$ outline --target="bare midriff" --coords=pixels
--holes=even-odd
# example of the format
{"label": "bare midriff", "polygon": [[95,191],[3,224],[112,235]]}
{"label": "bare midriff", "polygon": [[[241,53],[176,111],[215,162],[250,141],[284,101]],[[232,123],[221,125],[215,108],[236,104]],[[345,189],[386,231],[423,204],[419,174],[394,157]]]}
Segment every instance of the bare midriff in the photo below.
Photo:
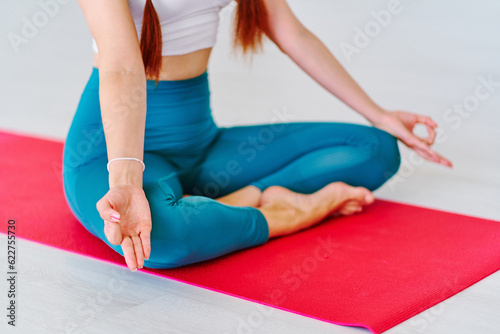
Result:
{"label": "bare midriff", "polygon": [[[163,56],[162,59],[162,63],[159,80],[183,80],[196,77],[204,73],[207,69],[209,59],[212,48],[208,48],[195,51],[185,55]],[[99,69],[99,55],[95,52],[93,66]]]}

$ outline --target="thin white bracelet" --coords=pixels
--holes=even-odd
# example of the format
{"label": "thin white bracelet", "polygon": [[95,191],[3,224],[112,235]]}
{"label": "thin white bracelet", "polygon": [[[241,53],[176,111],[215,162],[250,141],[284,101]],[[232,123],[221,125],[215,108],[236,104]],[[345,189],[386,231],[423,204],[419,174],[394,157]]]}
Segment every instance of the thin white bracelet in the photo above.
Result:
{"label": "thin white bracelet", "polygon": [[145,165],[144,162],[139,159],[135,158],[131,158],[125,157],[123,158],[115,158],[111,160],[107,163],[107,169],[109,173],[109,167],[110,163],[116,160],[134,160],[140,162],[143,166],[143,173],[145,169]]}

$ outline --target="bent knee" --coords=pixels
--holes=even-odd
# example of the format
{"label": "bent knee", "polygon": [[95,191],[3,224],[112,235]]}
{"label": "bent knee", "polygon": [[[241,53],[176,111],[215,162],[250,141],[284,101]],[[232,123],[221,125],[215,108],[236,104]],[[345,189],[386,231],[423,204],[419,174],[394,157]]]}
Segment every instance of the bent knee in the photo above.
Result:
{"label": "bent knee", "polygon": [[150,196],[149,204],[150,204],[152,223],[151,238],[151,255],[149,260],[145,261],[145,266],[151,268],[173,268],[204,260],[207,255],[205,249],[208,243],[206,238],[210,238],[210,229],[207,230],[207,222],[214,221],[212,210],[207,209],[207,204],[215,202],[214,200],[207,198],[195,196],[184,199],[175,200],[175,199],[162,196]]}
{"label": "bent knee", "polygon": [[373,128],[378,139],[378,149],[374,157],[376,164],[374,167],[378,176],[378,179],[372,187],[374,189],[378,188],[396,174],[399,169],[401,162],[401,157],[398,145],[397,138],[385,131],[375,128]]}
{"label": "bent knee", "polygon": [[144,266],[151,268],[173,268],[188,264],[187,259],[191,257],[196,250],[193,241],[193,224],[189,221],[190,216],[186,214],[185,210],[180,210],[176,204],[155,199],[150,201],[150,205],[152,222],[152,228],[150,237],[151,243],[151,254],[149,260],[145,261]]}
{"label": "bent knee", "polygon": [[397,138],[390,134],[377,128],[379,132],[379,153],[382,157],[386,164],[386,168],[389,173],[395,174],[399,168],[401,163],[401,158]]}

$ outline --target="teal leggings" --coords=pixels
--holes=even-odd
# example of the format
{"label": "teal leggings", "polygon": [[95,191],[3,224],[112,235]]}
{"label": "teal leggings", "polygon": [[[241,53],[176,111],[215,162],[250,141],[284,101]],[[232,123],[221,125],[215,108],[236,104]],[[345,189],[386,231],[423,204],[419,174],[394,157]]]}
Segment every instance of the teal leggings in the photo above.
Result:
{"label": "teal leggings", "polygon": [[[257,208],[228,206],[213,200],[252,184],[262,190],[273,185],[279,185],[300,193],[312,193],[332,182],[338,181],[375,190],[396,173],[401,162],[396,139],[391,135],[376,128],[353,124],[325,122],[275,123],[263,125],[218,127],[211,116],[208,76],[206,72],[198,77],[179,81],[147,81],[147,111],[145,132],[143,189],[149,202],[152,216],[151,255],[144,265],[151,268],[172,268],[211,259],[237,250],[263,244],[269,239],[268,225],[262,213]],[[95,67],[83,92],[65,143],[63,158],[63,175],[65,196],[72,212],[89,232],[101,239],[122,256],[121,246],[108,243],[103,231],[104,224],[96,208],[96,202],[109,191],[106,147],[99,103],[99,71]],[[183,198],[184,193],[194,195]]]}

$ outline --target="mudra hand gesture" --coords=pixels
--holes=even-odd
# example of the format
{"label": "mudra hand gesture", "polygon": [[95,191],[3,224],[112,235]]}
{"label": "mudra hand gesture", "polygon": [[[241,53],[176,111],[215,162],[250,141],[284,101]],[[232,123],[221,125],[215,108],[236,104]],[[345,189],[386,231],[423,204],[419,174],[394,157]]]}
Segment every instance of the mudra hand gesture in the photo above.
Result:
{"label": "mudra hand gesture", "polygon": [[[377,122],[372,123],[374,126],[390,133],[399,139],[408,147],[412,149],[425,159],[450,167],[453,167],[452,162],[435,152],[430,146],[433,144],[436,137],[436,133],[435,129],[438,125],[429,117],[402,111],[386,111],[381,119]],[[414,134],[413,131],[417,124],[423,124],[427,128],[428,136],[427,138],[422,138]]]}
{"label": "mudra hand gesture", "polygon": [[150,234],[152,227],[151,215],[149,204],[142,188],[136,186],[126,185],[120,185],[111,188],[97,203],[96,207],[105,223],[104,231],[107,238],[112,245],[121,245],[127,265],[132,271],[143,267],[145,259],[149,259],[151,250],[150,239]]}

